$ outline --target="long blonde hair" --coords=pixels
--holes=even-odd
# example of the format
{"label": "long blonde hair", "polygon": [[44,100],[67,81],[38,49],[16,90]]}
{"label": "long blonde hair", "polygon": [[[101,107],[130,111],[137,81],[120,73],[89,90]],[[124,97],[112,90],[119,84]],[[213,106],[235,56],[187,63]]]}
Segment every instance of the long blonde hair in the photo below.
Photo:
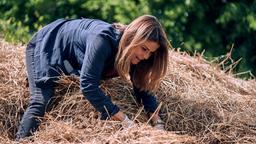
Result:
{"label": "long blonde hair", "polygon": [[[156,17],[149,15],[144,15],[137,18],[133,21],[125,28],[122,36],[120,40],[119,47],[116,58],[115,63],[115,67],[120,77],[128,81],[131,80],[134,85],[141,90],[152,92],[154,92],[158,87],[162,78],[165,76],[167,70],[168,62],[168,50],[171,46],[163,29]],[[133,73],[130,72],[131,64],[131,60],[132,52],[134,48],[146,42],[147,40],[156,42],[160,45],[158,49],[146,60],[141,61],[136,65],[134,67]]]}

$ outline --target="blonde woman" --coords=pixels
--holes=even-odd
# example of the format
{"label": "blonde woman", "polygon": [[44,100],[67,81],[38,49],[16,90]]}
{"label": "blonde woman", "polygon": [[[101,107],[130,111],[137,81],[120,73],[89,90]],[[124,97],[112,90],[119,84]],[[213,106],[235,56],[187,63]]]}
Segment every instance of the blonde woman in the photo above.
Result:
{"label": "blonde woman", "polygon": [[155,97],[152,93],[156,90],[167,69],[168,59],[168,50],[171,46],[161,25],[155,16],[148,15],[143,15],[134,20],[128,25],[114,24],[110,24],[100,20],[92,19],[76,19],[70,20],[60,19],[53,22],[43,28],[35,34],[29,43],[26,50],[26,64],[31,98],[28,107],[25,112],[21,121],[16,137],[18,139],[32,135],[37,129],[40,123],[36,118],[44,116],[47,104],[53,96],[55,82],[58,78],[59,74],[63,72],[68,75],[74,74],[80,76],[80,84],[81,90],[87,100],[92,104],[95,109],[101,113],[101,119],[111,119],[121,121],[126,128],[134,124],[121,110],[117,105],[113,104],[110,98],[103,93],[99,86],[101,80],[107,79],[119,76],[125,80],[132,82],[134,90],[134,94],[138,102],[142,102],[146,111],[152,116],[152,123],[157,128],[163,129],[163,123],[157,113],[153,115],[157,107],[157,101]]}

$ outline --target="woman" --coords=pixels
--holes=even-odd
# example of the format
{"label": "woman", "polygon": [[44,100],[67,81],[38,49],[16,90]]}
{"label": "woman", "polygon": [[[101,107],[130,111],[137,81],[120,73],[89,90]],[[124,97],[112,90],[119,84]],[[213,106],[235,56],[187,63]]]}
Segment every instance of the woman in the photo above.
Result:
{"label": "woman", "polygon": [[54,21],[37,32],[29,43],[26,50],[26,63],[29,82],[30,94],[31,96],[29,105],[21,121],[16,137],[19,139],[31,135],[38,128],[39,124],[38,117],[43,117],[49,101],[53,96],[55,81],[58,80],[58,76],[63,72],[68,75],[75,74],[80,76],[80,84],[81,90],[87,100],[93,105],[95,109],[101,113],[101,119],[106,119],[110,118],[114,120],[121,121],[128,127],[134,123],[119,109],[117,105],[113,104],[110,98],[103,93],[99,86],[101,80],[119,76],[125,80],[132,82],[134,89],[135,96],[138,101],[143,103],[145,109],[152,117],[152,121],[156,127],[163,128],[163,123],[157,113],[153,114],[156,110],[157,106],[156,98],[151,93],[155,91],[166,72],[168,61],[168,48],[171,47],[166,35],[157,19],[153,16],[147,15],[139,17],[127,26],[119,24],[109,24],[100,20],[90,19],[83,19],[67,20],[61,19]]}

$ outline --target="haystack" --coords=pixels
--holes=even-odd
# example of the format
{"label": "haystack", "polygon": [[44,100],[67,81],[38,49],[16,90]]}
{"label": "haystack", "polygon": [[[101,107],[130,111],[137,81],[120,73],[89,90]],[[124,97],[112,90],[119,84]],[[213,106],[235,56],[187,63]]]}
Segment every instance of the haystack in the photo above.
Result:
{"label": "haystack", "polygon": [[[56,95],[46,115],[42,120],[42,124],[34,136],[25,139],[20,143],[256,143],[256,79],[244,80],[237,78],[231,73],[221,70],[219,65],[207,62],[201,55],[193,56],[193,57],[178,51],[171,51],[168,73],[156,94],[161,104],[161,117],[165,120],[166,131],[162,131],[154,129],[148,124],[148,120],[142,106],[137,104],[132,95],[132,89],[129,84],[117,78],[105,82],[100,86],[124,112],[138,124],[129,130],[122,130],[119,122],[111,121],[101,121],[97,112],[83,96],[79,89],[79,80],[74,77],[63,76],[56,90]],[[25,46],[12,45],[0,40],[0,110],[0,143],[14,143],[14,134],[16,133],[19,121],[28,104],[29,98],[28,84],[26,79],[25,60],[24,56]]]}

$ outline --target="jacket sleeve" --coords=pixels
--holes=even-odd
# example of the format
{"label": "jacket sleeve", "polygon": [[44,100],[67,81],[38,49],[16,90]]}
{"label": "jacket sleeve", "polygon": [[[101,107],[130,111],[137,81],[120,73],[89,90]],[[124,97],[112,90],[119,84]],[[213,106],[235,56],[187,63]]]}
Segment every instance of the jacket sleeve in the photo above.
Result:
{"label": "jacket sleeve", "polygon": [[134,95],[137,101],[137,102],[141,104],[141,102],[144,106],[145,111],[148,113],[150,112],[151,113],[155,112],[155,109],[156,111],[158,104],[157,106],[157,101],[155,96],[152,94],[146,91],[142,91],[137,88],[133,85]]}
{"label": "jacket sleeve", "polygon": [[111,55],[111,45],[109,41],[105,38],[102,36],[97,35],[95,36],[90,36],[90,40],[87,41],[85,54],[81,70],[80,80],[80,84],[81,90],[84,95],[89,102],[93,105],[95,109],[101,113],[101,119],[107,119],[110,115],[110,117],[114,115],[120,110],[117,106],[113,104],[109,96],[106,96],[100,88],[99,86],[102,73],[104,67],[108,57]]}
{"label": "jacket sleeve", "polygon": [[[146,91],[142,91],[133,84],[133,88],[134,94],[132,95],[134,95],[136,100],[139,104],[143,104],[144,106],[144,108],[147,113],[151,113],[155,112],[155,109],[156,111],[158,105],[157,102],[156,97],[152,94]],[[135,65],[131,67],[130,72],[130,76],[133,77],[135,73],[136,65]],[[131,78],[132,82],[134,81]]]}

